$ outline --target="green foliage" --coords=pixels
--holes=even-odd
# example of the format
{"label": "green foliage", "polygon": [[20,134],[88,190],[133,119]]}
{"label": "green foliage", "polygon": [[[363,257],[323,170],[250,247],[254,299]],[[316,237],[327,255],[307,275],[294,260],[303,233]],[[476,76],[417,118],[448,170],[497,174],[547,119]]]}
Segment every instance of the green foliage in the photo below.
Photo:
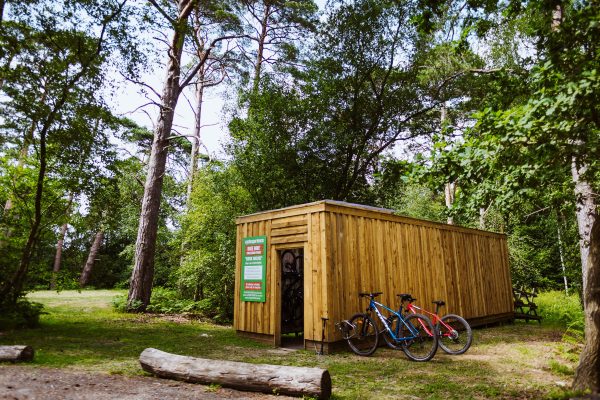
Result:
{"label": "green foliage", "polygon": [[574,371],[572,370],[574,369],[569,366],[565,365],[555,360],[551,360],[549,366],[551,370],[557,374],[561,375],[572,376]]}
{"label": "green foliage", "polygon": [[550,324],[555,324],[565,328],[569,331],[578,332],[582,338],[584,326],[584,315],[580,297],[576,294],[571,294],[567,297],[564,292],[556,291],[540,292],[535,300],[539,309],[539,313],[543,319],[543,323]]}
{"label": "green foliage", "polygon": [[[581,268],[578,250],[578,234],[574,219],[559,218],[550,210],[541,211],[533,209],[534,214],[524,217],[520,216],[531,209],[530,205],[522,204],[522,211],[507,220],[509,233],[508,241],[511,272],[514,286],[535,287],[550,290],[559,290],[564,289],[564,283],[562,265],[563,259],[569,288],[573,293],[579,293],[581,288]],[[568,215],[574,215],[574,210],[567,209]],[[559,232],[562,237],[559,243]],[[563,253],[561,261],[561,249]]]}
{"label": "green foliage", "polygon": [[[551,21],[554,4],[529,1],[524,9],[505,10],[510,19],[521,21],[515,26],[513,43],[526,42],[538,44],[533,67],[522,69],[532,61],[522,60],[519,68],[508,67],[498,72],[498,78],[487,85],[487,92],[478,97],[480,111],[474,114],[475,123],[463,131],[462,139],[454,143],[443,143],[432,155],[431,175],[438,185],[449,181],[458,182],[459,189],[453,212],[474,221],[482,207],[502,214],[500,229],[508,234],[514,283],[558,289],[562,282],[558,237],[560,230],[565,268],[571,289],[581,290],[581,267],[577,249],[579,239],[574,218],[576,201],[573,191],[572,162],[589,167],[583,178],[595,189],[598,185],[598,164],[595,155],[600,147],[600,126],[597,119],[600,90],[598,75],[598,8],[587,2],[563,4],[565,18],[558,27],[552,28]],[[531,15],[538,15],[529,21],[526,28],[523,23]]]}
{"label": "green foliage", "polygon": [[194,181],[194,187],[189,211],[181,219],[182,230],[183,254],[181,266],[175,273],[175,283],[182,296],[199,302],[199,309],[209,316],[221,321],[230,320],[233,315],[233,302],[236,234],[235,217],[254,212],[253,203],[248,192],[242,184],[242,179],[235,167],[228,167],[217,163],[213,163],[200,170]]}
{"label": "green foliage", "polygon": [[[146,310],[151,313],[164,314],[186,314],[190,313],[195,314],[202,314],[203,306],[202,302],[198,302],[188,299],[183,298],[176,290],[159,287],[154,287],[153,290],[150,303]],[[127,295],[120,295],[114,297],[111,302],[114,309],[123,313],[127,312]],[[133,305],[141,305],[135,303]]]}
{"label": "green foliage", "polygon": [[0,332],[11,329],[30,328],[35,328],[39,326],[39,320],[41,315],[45,313],[43,304],[36,302],[32,302],[25,299],[20,299],[13,305],[11,304],[0,306]]}
{"label": "green foliage", "polygon": [[291,77],[263,78],[257,91],[250,94],[248,116],[235,118],[230,125],[232,140],[228,150],[255,204],[262,210],[322,199],[343,200],[371,204],[374,200],[370,190],[370,183],[379,166],[381,156],[399,142],[409,142],[428,133],[435,85],[427,78],[417,79],[421,67],[415,30],[408,22],[414,10],[409,4],[361,0],[351,3],[333,2],[316,36],[312,49],[313,58],[305,68],[291,71]]}
{"label": "green foliage", "polygon": [[85,3],[41,1],[10,3],[0,27],[0,57],[2,101],[0,105],[0,131],[2,135],[0,154],[6,164],[0,167],[12,171],[2,183],[2,204],[11,203],[11,207],[6,207],[0,223],[0,240],[8,246],[0,246],[7,256],[0,259],[0,302],[13,302],[21,296],[27,285],[33,285],[51,262],[56,240],[55,229],[64,223],[67,208],[65,196],[93,192],[94,183],[100,183],[106,174],[105,166],[113,161],[116,153],[110,142],[110,135],[121,128],[121,123],[107,108],[103,98],[108,68],[120,64],[134,65],[141,57],[139,49],[127,47],[136,41],[128,36],[131,7],[111,0],[100,0]]}
{"label": "green foliage", "polygon": [[147,307],[147,311],[149,312],[165,314],[172,314],[191,313],[199,310],[199,304],[193,300],[183,299],[181,297],[177,292],[173,290],[156,287],[153,290],[149,306]]}
{"label": "green foliage", "polygon": [[395,210],[397,214],[439,222],[445,222],[446,209],[444,202],[443,194],[435,192],[425,185],[418,182],[414,177],[413,170],[416,165],[394,160],[386,160],[382,163],[381,170],[375,177],[375,181],[372,187],[372,191],[376,198],[375,204],[381,207]]}

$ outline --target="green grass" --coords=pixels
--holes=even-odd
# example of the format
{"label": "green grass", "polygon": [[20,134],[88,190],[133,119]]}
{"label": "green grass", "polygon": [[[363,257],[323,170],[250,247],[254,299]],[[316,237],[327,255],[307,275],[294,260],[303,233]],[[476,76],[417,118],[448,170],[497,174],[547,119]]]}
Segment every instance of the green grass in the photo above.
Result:
{"label": "green grass", "polygon": [[151,347],[174,353],[216,359],[327,368],[332,376],[334,399],[391,399],[400,398],[445,399],[529,398],[535,399],[563,393],[559,386],[571,380],[580,344],[563,341],[564,327],[556,324],[519,323],[484,329],[475,329],[473,347],[464,356],[447,356],[440,351],[430,363],[409,362],[402,352],[381,348],[371,357],[359,357],[349,352],[326,356],[317,356],[314,351],[277,352],[271,347],[238,337],[231,327],[184,319],[176,316],[167,317],[124,314],[113,311],[110,300],[124,291],[93,291],[35,292],[27,296],[32,300],[45,304],[47,313],[41,317],[41,328],[0,333],[0,344],[28,344],[34,347],[36,354],[32,367],[44,366],[128,375],[144,375],[138,364],[138,356],[144,348]]}
{"label": "green grass", "polygon": [[535,303],[538,305],[539,313],[542,317],[545,324],[551,324],[583,330],[584,322],[584,316],[580,298],[577,294],[571,294],[567,297],[564,292],[558,291],[541,292],[535,299]]}

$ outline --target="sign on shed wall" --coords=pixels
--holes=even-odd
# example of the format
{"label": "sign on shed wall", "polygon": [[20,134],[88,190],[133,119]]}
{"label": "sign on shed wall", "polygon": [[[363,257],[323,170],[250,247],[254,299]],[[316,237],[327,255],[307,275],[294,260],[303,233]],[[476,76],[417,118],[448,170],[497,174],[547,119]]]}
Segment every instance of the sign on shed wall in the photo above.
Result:
{"label": "sign on shed wall", "polygon": [[241,291],[241,297],[242,301],[260,302],[266,302],[266,266],[267,240],[266,236],[257,236],[242,238],[242,268]]}

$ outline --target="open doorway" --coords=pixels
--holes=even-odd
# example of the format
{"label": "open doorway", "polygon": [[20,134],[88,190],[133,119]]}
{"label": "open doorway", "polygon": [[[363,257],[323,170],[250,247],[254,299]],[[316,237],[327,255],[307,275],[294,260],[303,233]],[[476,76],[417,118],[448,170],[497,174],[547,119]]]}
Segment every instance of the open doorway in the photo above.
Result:
{"label": "open doorway", "polygon": [[281,283],[281,347],[304,347],[304,342],[303,334],[304,326],[304,282],[303,277],[304,261],[303,248],[297,248],[295,249],[288,249],[280,251]]}

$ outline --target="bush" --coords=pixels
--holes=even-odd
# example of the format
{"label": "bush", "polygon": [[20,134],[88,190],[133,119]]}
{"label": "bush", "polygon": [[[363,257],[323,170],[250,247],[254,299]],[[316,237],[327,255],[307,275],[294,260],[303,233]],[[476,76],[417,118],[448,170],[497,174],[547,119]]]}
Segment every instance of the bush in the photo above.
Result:
{"label": "bush", "polygon": [[[214,317],[209,312],[214,306],[206,301],[195,301],[183,298],[174,290],[158,287],[153,289],[150,303],[147,308],[147,312],[151,313],[168,314],[173,314],[190,313],[197,314],[209,317]],[[121,312],[127,312],[127,295],[120,295],[113,298],[112,303],[114,309]]]}
{"label": "bush", "polygon": [[153,290],[149,306],[147,307],[147,311],[149,312],[165,314],[191,313],[199,311],[199,303],[192,300],[180,298],[176,291],[158,287],[153,289]]}
{"label": "bush", "polygon": [[39,326],[39,319],[41,314],[44,314],[43,309],[44,306],[40,303],[34,302],[30,302],[25,299],[19,299],[15,305],[7,305],[0,307],[0,331],[9,329],[30,328],[34,328]]}

